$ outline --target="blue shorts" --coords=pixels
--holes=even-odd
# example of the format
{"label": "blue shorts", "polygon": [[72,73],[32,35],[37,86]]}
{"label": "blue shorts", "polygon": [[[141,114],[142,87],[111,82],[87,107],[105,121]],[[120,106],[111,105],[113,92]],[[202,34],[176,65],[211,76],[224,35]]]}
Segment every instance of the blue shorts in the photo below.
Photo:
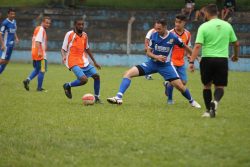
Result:
{"label": "blue shorts", "polygon": [[0,50],[0,58],[6,60],[10,60],[13,48],[13,46],[10,46],[6,47],[7,48],[3,51],[4,50]]}
{"label": "blue shorts", "polygon": [[47,70],[47,60],[45,59],[41,60],[33,60],[33,66],[37,71],[46,72]]}
{"label": "blue shorts", "polygon": [[180,77],[180,79],[186,83],[187,83],[187,78],[186,69],[185,65],[181,66],[175,66],[175,68]]}
{"label": "blue shorts", "polygon": [[78,66],[73,66],[71,69],[78,79],[82,78],[84,76],[88,77],[87,78],[91,77],[96,74],[97,74],[97,72],[94,66],[90,64],[86,67],[84,67],[82,68]]}
{"label": "blue shorts", "polygon": [[155,73],[159,73],[166,81],[172,81],[180,78],[175,68],[172,64],[173,63],[167,62],[165,63],[155,62],[151,60],[150,60],[146,62],[136,66],[137,67],[139,71],[139,75],[147,75]]}

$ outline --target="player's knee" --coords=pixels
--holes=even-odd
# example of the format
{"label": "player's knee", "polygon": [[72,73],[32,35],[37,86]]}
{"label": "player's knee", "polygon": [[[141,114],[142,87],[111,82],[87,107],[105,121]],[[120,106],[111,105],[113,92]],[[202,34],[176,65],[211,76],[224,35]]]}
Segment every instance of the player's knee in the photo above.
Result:
{"label": "player's knee", "polygon": [[100,80],[100,75],[98,74],[96,74],[91,77],[95,80]]}
{"label": "player's knee", "polygon": [[130,74],[129,71],[126,71],[123,76],[125,78],[130,78]]}
{"label": "player's knee", "polygon": [[85,76],[84,76],[80,78],[80,84],[83,85],[87,83],[88,82],[88,78]]}

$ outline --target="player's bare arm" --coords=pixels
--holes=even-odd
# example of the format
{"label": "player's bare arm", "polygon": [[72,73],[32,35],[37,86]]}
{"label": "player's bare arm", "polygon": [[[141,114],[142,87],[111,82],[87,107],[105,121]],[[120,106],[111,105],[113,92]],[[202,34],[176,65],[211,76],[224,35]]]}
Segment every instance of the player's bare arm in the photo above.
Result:
{"label": "player's bare arm", "polygon": [[66,58],[66,54],[67,52],[63,49],[61,49],[62,63],[65,64]]}
{"label": "player's bare arm", "polygon": [[0,38],[1,50],[5,50],[5,47],[4,42],[2,37],[2,33],[0,33]]}
{"label": "player's bare arm", "polygon": [[238,57],[240,49],[240,45],[238,41],[234,42],[233,41],[234,49],[234,53],[231,58],[231,59],[233,62],[237,62],[238,61]]}
{"label": "player's bare arm", "polygon": [[15,37],[16,43],[19,43],[19,39],[17,35],[17,33],[15,33]]}
{"label": "player's bare arm", "polygon": [[96,61],[90,49],[86,49],[86,51],[93,62],[95,66],[95,68],[96,66],[98,70],[99,69],[100,71],[101,67]]}
{"label": "player's bare arm", "polygon": [[145,45],[145,52],[147,52],[147,49],[149,45],[149,39],[145,38],[145,43],[144,41]]}
{"label": "player's bare arm", "polygon": [[147,54],[149,57],[161,62],[165,62],[167,58],[166,56],[158,55],[156,55],[152,53],[152,49],[148,47],[147,52]]}

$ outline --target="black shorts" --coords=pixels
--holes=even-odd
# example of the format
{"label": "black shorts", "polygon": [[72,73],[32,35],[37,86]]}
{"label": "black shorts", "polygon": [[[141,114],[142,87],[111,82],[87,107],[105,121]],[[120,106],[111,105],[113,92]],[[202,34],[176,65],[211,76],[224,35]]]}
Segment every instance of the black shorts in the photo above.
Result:
{"label": "black shorts", "polygon": [[206,57],[201,59],[200,66],[201,80],[203,84],[203,85],[207,85],[208,83],[212,83],[217,86],[227,86],[228,80],[228,59],[226,58],[210,58]]}

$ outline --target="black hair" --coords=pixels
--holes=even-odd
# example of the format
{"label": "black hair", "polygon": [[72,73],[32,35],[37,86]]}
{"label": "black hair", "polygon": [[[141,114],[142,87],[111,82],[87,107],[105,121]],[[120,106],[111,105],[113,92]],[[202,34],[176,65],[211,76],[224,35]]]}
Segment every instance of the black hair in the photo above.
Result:
{"label": "black hair", "polygon": [[14,8],[9,8],[8,10],[8,14],[11,12],[15,12]]}
{"label": "black hair", "polygon": [[176,19],[178,19],[182,21],[187,21],[187,17],[186,16],[182,14],[178,14],[177,16],[176,14]]}
{"label": "black hair", "polygon": [[164,19],[157,19],[155,22],[155,23],[160,24],[163,26],[166,26],[167,25],[167,21]]}
{"label": "black hair", "polygon": [[205,6],[204,10],[209,14],[212,16],[216,16],[218,13],[218,8],[216,4],[210,4],[206,6]]}
{"label": "black hair", "polygon": [[84,21],[83,18],[79,17],[80,18],[76,18],[74,21],[74,25],[77,25],[75,24],[79,21]]}

